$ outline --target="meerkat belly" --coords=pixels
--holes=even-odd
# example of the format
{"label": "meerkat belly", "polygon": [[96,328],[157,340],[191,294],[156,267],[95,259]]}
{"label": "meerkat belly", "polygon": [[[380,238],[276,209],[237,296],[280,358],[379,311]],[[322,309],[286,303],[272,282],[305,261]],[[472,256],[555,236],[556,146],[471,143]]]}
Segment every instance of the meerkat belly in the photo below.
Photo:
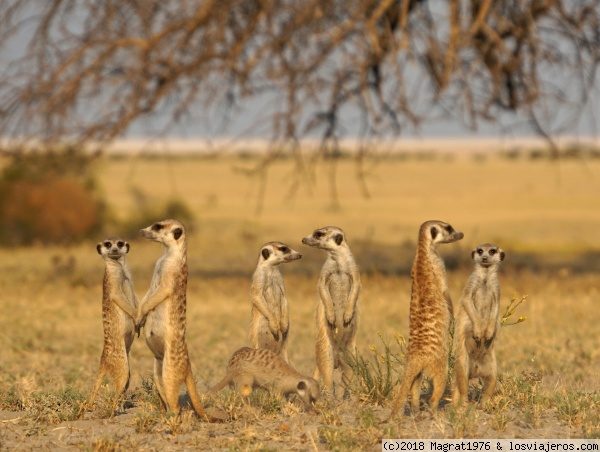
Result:
{"label": "meerkat belly", "polygon": [[145,327],[146,343],[150,349],[158,359],[162,359],[164,356],[166,327],[167,309],[166,303],[163,303],[148,314]]}
{"label": "meerkat belly", "polygon": [[339,273],[332,276],[329,280],[329,290],[335,311],[336,323],[343,320],[343,313],[351,291],[351,281],[348,275],[343,273]]}
{"label": "meerkat belly", "polygon": [[279,285],[276,284],[267,286],[265,289],[265,299],[267,303],[277,319],[281,318],[283,288]]}
{"label": "meerkat belly", "polygon": [[119,308],[118,311],[118,316],[120,328],[123,337],[125,342],[126,348],[129,349],[134,340],[135,328],[134,321],[131,316],[126,313],[126,312]]}

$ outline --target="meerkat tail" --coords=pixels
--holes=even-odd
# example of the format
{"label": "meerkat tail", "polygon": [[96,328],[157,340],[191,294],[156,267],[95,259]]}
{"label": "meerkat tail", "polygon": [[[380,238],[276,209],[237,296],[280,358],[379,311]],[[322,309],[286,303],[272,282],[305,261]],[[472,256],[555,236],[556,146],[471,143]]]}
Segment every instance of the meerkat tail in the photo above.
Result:
{"label": "meerkat tail", "polygon": [[198,394],[195,381],[192,372],[188,371],[185,382],[192,405],[197,415],[202,418],[209,422],[214,422],[218,420],[208,415],[205,411],[202,405],[199,394]]}

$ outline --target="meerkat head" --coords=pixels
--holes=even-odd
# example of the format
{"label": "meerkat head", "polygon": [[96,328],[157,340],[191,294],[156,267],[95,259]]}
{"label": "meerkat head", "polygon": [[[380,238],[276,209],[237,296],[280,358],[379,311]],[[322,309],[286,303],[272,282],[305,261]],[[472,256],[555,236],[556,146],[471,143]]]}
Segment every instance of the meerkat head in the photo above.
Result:
{"label": "meerkat head", "polygon": [[178,246],[185,244],[186,238],[185,229],[180,221],[169,219],[156,222],[150,226],[140,230],[140,234],[145,238],[151,240],[161,243],[168,247],[173,245]]}
{"label": "meerkat head", "polygon": [[293,261],[301,258],[302,255],[285,244],[281,242],[268,242],[262,246],[259,258],[259,264],[263,263],[267,263],[271,265],[276,265]]}
{"label": "meerkat head", "polygon": [[119,260],[125,256],[129,251],[130,247],[128,243],[122,239],[118,237],[110,237],[97,244],[97,252],[105,259]]}
{"label": "meerkat head", "polygon": [[471,255],[476,265],[479,265],[483,267],[490,267],[494,265],[498,265],[505,257],[505,252],[500,248],[496,245],[488,243],[480,245],[472,251]]}
{"label": "meerkat head", "polygon": [[302,243],[309,246],[329,251],[338,249],[342,246],[347,245],[344,231],[338,227],[332,226],[328,226],[316,230],[310,235],[303,238]]}
{"label": "meerkat head", "polygon": [[435,245],[445,243],[451,243],[460,240],[464,237],[463,233],[454,229],[450,224],[441,221],[433,220],[423,223],[420,229],[420,240],[424,239],[425,240],[432,245]]}
{"label": "meerkat head", "polygon": [[314,404],[320,397],[320,388],[318,382],[314,378],[310,377],[306,377],[298,381],[296,388],[296,392],[303,402],[305,406],[306,411],[314,411]]}

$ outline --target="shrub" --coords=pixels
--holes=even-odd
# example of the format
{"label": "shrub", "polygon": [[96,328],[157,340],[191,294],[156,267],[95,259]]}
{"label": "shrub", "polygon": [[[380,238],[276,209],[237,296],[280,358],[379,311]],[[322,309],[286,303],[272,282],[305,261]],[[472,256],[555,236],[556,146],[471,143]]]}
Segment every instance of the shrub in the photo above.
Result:
{"label": "shrub", "polygon": [[102,223],[103,205],[96,197],[94,183],[90,170],[91,158],[72,148],[62,150],[44,151],[15,151],[9,154],[10,161],[3,171],[0,183],[0,243],[7,245],[24,245],[36,242],[45,243],[61,243],[77,241],[88,237],[97,232]]}

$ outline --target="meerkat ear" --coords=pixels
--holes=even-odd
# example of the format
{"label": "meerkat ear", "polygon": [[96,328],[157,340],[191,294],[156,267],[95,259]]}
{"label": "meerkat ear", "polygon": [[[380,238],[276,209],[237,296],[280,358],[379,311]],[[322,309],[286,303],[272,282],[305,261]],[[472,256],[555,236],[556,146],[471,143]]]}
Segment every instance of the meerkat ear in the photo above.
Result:
{"label": "meerkat ear", "polygon": [[438,233],[438,231],[436,227],[431,227],[430,231],[431,237],[434,240],[436,237]]}
{"label": "meerkat ear", "polygon": [[504,251],[500,251],[500,260],[503,261],[505,257],[505,253]]}
{"label": "meerkat ear", "polygon": [[174,235],[175,240],[177,240],[182,236],[183,232],[184,231],[180,228],[176,228],[173,232],[173,237]]}
{"label": "meerkat ear", "polygon": [[125,242],[126,251],[126,255],[129,252],[130,248],[130,247],[129,243]]}
{"label": "meerkat ear", "polygon": [[342,234],[336,234],[334,237],[335,242],[337,245],[341,245],[341,242],[342,244],[344,238]]}
{"label": "meerkat ear", "polygon": [[474,259],[476,251],[477,250],[473,250],[471,253],[471,258]]}
{"label": "meerkat ear", "polygon": [[261,253],[264,259],[267,260],[271,254],[271,251],[267,248],[263,248],[265,249],[262,249]]}
{"label": "meerkat ear", "polygon": [[297,390],[300,391],[305,391],[307,389],[307,385],[305,381],[304,380],[300,380],[297,385]]}
{"label": "meerkat ear", "polygon": [[100,242],[99,245],[98,243],[96,247],[98,254],[102,255],[100,254],[102,254],[101,251],[102,245]]}

